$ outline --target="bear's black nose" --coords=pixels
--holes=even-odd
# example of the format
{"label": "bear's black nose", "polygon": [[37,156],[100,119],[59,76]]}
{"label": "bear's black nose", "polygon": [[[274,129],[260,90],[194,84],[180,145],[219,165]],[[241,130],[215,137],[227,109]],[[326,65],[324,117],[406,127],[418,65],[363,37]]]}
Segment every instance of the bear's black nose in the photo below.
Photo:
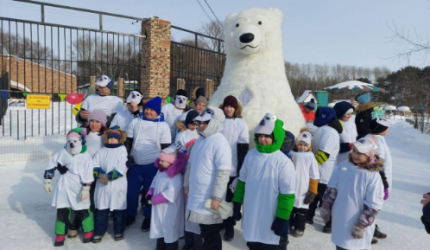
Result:
{"label": "bear's black nose", "polygon": [[240,41],[243,43],[249,43],[253,41],[254,39],[254,35],[251,33],[246,33],[240,36]]}
{"label": "bear's black nose", "polygon": [[74,148],[74,144],[72,143],[70,143],[70,148]]}

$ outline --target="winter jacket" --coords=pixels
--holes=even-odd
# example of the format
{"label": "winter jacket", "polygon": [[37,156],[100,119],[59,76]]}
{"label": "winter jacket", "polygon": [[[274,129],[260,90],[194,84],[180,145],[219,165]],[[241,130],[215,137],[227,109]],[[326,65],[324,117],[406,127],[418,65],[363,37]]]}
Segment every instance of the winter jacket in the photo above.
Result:
{"label": "winter jacket", "polygon": [[315,112],[313,111],[309,111],[311,112],[307,113],[304,111],[305,105],[306,104],[301,104],[300,107],[301,110],[306,122],[313,122],[315,119]]}
{"label": "winter jacket", "polygon": [[361,104],[357,107],[356,112],[356,116],[355,121],[357,129],[358,135],[357,139],[363,138],[365,136],[370,133],[370,123],[372,119],[372,113],[376,104],[373,102],[368,102],[370,103]]}
{"label": "winter jacket", "polygon": [[430,234],[430,203],[427,203],[423,208],[423,216],[421,218],[422,223],[425,225],[425,228],[428,234]]}

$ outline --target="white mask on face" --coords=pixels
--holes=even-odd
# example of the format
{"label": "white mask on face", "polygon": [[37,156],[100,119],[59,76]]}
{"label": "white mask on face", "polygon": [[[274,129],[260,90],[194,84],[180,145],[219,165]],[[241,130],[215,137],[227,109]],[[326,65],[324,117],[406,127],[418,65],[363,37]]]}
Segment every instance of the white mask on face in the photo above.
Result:
{"label": "white mask on face", "polygon": [[184,96],[178,95],[176,95],[175,98],[175,107],[179,109],[185,109],[187,102],[188,98]]}
{"label": "white mask on face", "polygon": [[136,104],[140,104],[143,98],[143,97],[139,92],[135,91],[131,91],[127,98],[127,103],[130,103],[135,102]]}
{"label": "white mask on face", "polygon": [[82,150],[82,143],[81,138],[79,138],[74,136],[72,137],[67,137],[67,141],[66,148],[67,152],[72,155],[77,154],[79,154]]}

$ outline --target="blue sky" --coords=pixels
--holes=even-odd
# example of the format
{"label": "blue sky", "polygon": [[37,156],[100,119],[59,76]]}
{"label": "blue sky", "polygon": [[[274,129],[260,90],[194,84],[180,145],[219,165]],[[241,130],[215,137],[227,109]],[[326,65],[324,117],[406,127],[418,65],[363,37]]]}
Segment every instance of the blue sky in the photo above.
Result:
{"label": "blue sky", "polygon": [[[386,66],[391,70],[397,70],[404,66],[411,65],[422,67],[429,65],[429,59],[421,56],[413,56],[406,60],[391,59],[397,52],[405,47],[398,45],[390,39],[393,34],[388,27],[394,25],[414,35],[418,34],[420,39],[424,42],[430,39],[430,0],[267,0],[263,1],[259,0],[206,0],[221,21],[230,13],[253,7],[259,7],[266,8],[273,7],[281,9],[284,14],[283,32],[284,54],[284,60],[295,63],[320,63],[352,65],[360,67]],[[163,19],[171,21],[173,25],[193,30],[199,31],[202,24],[208,22],[208,18],[199,5],[197,0],[75,0],[71,1],[57,0],[40,0],[42,1],[139,17],[157,16]],[[57,23],[94,28],[98,28],[98,16],[93,14],[76,12],[52,8],[46,8],[46,22]],[[0,16],[40,21],[40,8],[36,5],[27,4],[6,0],[0,0]],[[137,33],[140,26],[136,24],[132,25],[130,20],[111,18],[104,18],[104,29],[132,33]],[[206,4],[204,0],[199,0],[211,19],[215,19]],[[177,37],[184,34],[173,30],[173,36]]]}

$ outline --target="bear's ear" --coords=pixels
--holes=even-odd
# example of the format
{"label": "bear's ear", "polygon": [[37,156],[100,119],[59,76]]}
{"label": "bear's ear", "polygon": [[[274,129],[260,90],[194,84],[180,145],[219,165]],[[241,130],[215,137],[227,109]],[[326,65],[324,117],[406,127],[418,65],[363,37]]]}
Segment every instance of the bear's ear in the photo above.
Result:
{"label": "bear's ear", "polygon": [[272,18],[273,18],[280,23],[284,22],[283,21],[283,14],[281,10],[277,8],[271,8],[269,9],[272,14]]}
{"label": "bear's ear", "polygon": [[225,19],[224,23],[227,25],[229,23],[233,21],[233,19],[235,19],[237,17],[238,13],[230,13]]}

